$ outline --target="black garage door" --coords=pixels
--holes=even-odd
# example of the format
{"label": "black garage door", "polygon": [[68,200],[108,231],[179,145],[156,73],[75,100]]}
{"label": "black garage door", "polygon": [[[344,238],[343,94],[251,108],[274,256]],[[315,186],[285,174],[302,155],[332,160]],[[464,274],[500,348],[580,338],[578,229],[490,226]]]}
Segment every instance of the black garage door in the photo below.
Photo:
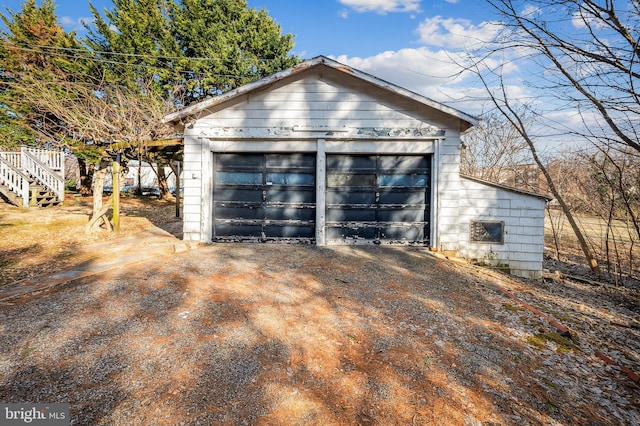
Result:
{"label": "black garage door", "polygon": [[214,154],[213,225],[213,241],[284,241],[291,240],[311,242],[315,240],[315,154],[225,154]]}
{"label": "black garage door", "polygon": [[347,155],[332,155],[327,157],[327,220],[326,235],[329,243],[399,243],[424,245],[429,243],[431,156]]}

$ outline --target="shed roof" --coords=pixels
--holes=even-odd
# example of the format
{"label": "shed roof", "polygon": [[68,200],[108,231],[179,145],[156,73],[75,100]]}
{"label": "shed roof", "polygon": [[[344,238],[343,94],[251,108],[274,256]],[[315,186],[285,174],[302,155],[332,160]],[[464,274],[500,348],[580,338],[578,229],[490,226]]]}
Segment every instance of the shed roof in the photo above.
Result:
{"label": "shed roof", "polygon": [[532,197],[544,200],[548,202],[554,199],[544,194],[527,191],[494,182],[479,178],[467,175],[461,173],[460,177],[480,184],[504,190],[510,192]]}
{"label": "shed roof", "polygon": [[288,69],[279,72],[212,98],[207,99],[164,117],[162,122],[178,124],[212,107],[235,98],[266,87],[289,77],[297,75],[317,67],[328,67],[348,75],[353,76],[371,84],[400,96],[411,99],[424,105],[459,119],[461,123],[461,130],[467,130],[478,123],[478,118],[472,116],[454,108],[450,107],[404,88],[388,82],[367,73],[358,70],[324,56],[318,56]]}

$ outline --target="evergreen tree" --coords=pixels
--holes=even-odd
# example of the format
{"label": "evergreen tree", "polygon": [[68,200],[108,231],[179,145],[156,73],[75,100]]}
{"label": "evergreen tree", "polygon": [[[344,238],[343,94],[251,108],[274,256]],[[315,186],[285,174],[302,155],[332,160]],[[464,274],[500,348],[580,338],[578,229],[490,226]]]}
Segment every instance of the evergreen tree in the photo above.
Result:
{"label": "evergreen tree", "polygon": [[41,5],[37,6],[35,0],[26,0],[18,12],[8,11],[7,15],[0,13],[0,17],[8,30],[0,34],[1,81],[0,88],[0,133],[4,137],[3,142],[5,146],[15,146],[20,144],[51,143],[39,129],[49,126],[62,124],[57,117],[44,113],[25,101],[24,94],[32,81],[70,81],[76,78],[78,64],[73,56],[81,47],[77,41],[74,33],[66,33],[57,23],[53,0],[43,0]]}
{"label": "evergreen tree", "polygon": [[281,35],[281,28],[265,11],[248,8],[246,0],[183,0],[179,3],[169,0],[114,0],[114,9],[106,12],[103,18],[92,5],[92,11],[96,20],[96,28],[89,33],[88,44],[102,60],[110,79],[129,85],[145,81],[177,107],[181,107],[224,92],[299,63],[298,57],[288,55],[293,46],[293,35]]}
{"label": "evergreen tree", "polygon": [[280,26],[263,10],[248,8],[246,0],[182,0],[179,8],[173,10],[172,19],[173,28],[179,47],[184,57],[179,61],[177,70],[182,77],[180,82],[186,105],[206,97],[222,93],[292,66],[299,62],[297,57],[288,55],[293,46],[293,36],[289,34],[282,35]]}
{"label": "evergreen tree", "polygon": [[86,27],[89,31],[86,43],[97,59],[93,66],[100,69],[93,71],[105,76],[107,82],[132,89],[141,87],[150,88],[165,98],[173,86],[173,59],[177,53],[177,45],[171,29],[170,12],[175,6],[172,0],[114,0],[114,10],[106,10],[104,18],[91,3],[90,8],[95,18],[95,28]]}

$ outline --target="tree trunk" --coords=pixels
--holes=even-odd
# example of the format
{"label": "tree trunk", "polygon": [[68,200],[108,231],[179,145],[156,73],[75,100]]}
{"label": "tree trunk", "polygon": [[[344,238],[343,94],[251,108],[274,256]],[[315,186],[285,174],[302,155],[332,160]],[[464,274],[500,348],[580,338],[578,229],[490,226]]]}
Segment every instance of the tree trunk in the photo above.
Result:
{"label": "tree trunk", "polygon": [[169,191],[167,179],[164,166],[158,163],[156,163],[157,174],[159,191],[159,199],[169,199]]}
{"label": "tree trunk", "polygon": [[522,131],[522,136],[528,144],[534,160],[543,174],[547,182],[549,189],[559,204],[575,235],[591,270],[600,277],[601,275],[601,270],[595,257],[592,253],[588,243],[582,231],[576,221],[571,210],[558,190],[553,179],[547,169],[538,155],[536,147],[521,123],[518,123],[517,128]]}
{"label": "tree trunk", "polygon": [[601,277],[601,271],[596,258],[592,253],[588,243],[585,237],[575,219],[570,208],[557,188],[553,179],[538,154],[535,144],[528,131],[522,116],[510,103],[502,77],[499,88],[502,92],[502,97],[498,98],[492,91],[481,73],[477,70],[476,74],[486,89],[490,96],[490,100],[497,109],[514,127],[524,140],[528,146],[534,161],[537,165],[545,178],[550,191],[559,204],[571,227],[574,232],[588,264],[592,272]]}
{"label": "tree trunk", "polygon": [[93,163],[87,164],[86,160],[78,157],[78,164],[80,180],[80,184],[79,193],[84,196],[91,195],[92,191],[92,186],[93,174],[95,166]]}
{"label": "tree trunk", "polygon": [[181,167],[179,162],[173,163],[175,162],[170,162],[169,164],[176,178],[175,180],[176,184],[175,189],[175,197],[176,217],[179,218],[181,217],[181,190],[180,171]]}
{"label": "tree trunk", "polygon": [[[95,177],[93,187],[93,204],[92,215],[87,226],[87,230],[90,231],[100,224],[99,216],[106,216],[106,211],[103,211],[103,188],[105,179],[107,172],[107,168],[102,166],[95,172]],[[108,224],[108,219],[103,222],[107,228],[110,229],[110,224]]]}
{"label": "tree trunk", "polygon": [[112,162],[112,187],[113,189],[111,197],[112,199],[112,215],[113,229],[115,233],[118,233],[120,229],[120,180],[121,176],[120,163],[120,154],[118,154],[117,159]]}

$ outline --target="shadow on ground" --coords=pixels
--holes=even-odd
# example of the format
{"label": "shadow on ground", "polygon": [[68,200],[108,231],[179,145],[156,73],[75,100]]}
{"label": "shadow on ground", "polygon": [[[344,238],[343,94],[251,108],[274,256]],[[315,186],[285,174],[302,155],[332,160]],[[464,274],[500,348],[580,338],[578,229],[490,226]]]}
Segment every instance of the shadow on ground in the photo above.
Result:
{"label": "shadow on ground", "polygon": [[[458,271],[451,265],[435,260],[425,249],[382,247],[335,247],[224,244],[203,247],[195,251],[159,256],[151,262],[107,271],[66,285],[40,297],[15,301],[13,305],[0,307],[0,401],[70,402],[73,424],[325,424],[618,424],[590,399],[587,391],[577,394],[557,384],[541,353],[526,342],[521,325],[502,321],[491,286]],[[547,327],[532,315],[532,327]]]}

